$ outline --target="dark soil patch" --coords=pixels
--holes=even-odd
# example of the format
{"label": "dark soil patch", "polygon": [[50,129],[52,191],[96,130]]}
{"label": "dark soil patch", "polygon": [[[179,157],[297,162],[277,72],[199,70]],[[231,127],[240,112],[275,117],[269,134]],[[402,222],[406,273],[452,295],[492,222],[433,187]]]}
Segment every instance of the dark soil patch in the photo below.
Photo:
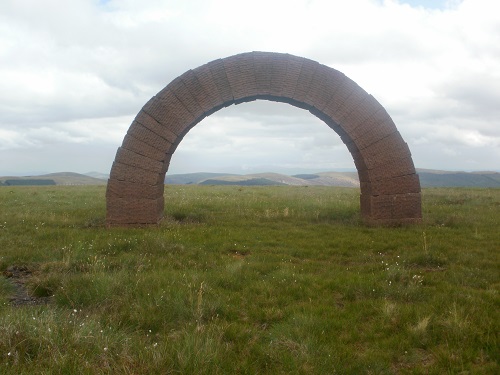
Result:
{"label": "dark soil patch", "polygon": [[27,281],[33,276],[33,272],[28,266],[10,266],[3,272],[6,279],[10,282],[13,287],[14,291],[13,295],[8,299],[12,306],[32,306],[48,304],[52,297],[37,297],[30,294],[26,285]]}
{"label": "dark soil patch", "polygon": [[229,251],[229,255],[236,259],[242,259],[251,254],[249,250],[238,250],[232,249],[230,250]]}

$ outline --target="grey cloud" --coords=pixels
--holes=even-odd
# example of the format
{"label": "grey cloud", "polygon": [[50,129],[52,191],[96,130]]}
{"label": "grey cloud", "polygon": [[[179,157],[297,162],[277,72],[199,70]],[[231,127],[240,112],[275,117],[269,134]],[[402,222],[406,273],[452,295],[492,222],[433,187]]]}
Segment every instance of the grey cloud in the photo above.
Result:
{"label": "grey cloud", "polygon": [[[133,117],[147,100],[180,74],[217,58],[251,50],[269,50],[300,55],[339,69],[376,97],[389,111],[404,138],[409,142],[417,165],[442,157],[451,168],[458,168],[466,160],[491,167],[498,152],[499,70],[498,19],[484,12],[475,0],[467,0],[456,6],[439,10],[417,9],[394,2],[318,0],[256,1],[246,4],[244,12],[232,1],[113,1],[103,2],[48,0],[5,0],[0,3],[0,136],[1,158],[12,160],[7,151],[40,152],[37,161],[46,155],[46,164],[62,167],[53,150],[46,150],[45,145],[78,145],[74,150],[75,160],[86,145],[103,156],[95,169],[108,170],[117,147]],[[240,166],[253,162],[269,166],[269,159],[275,160],[275,165],[293,164],[310,165],[315,158],[318,165],[353,165],[350,156],[336,134],[308,112],[285,104],[257,101],[223,109],[206,119],[188,134],[177,151],[187,162],[177,161],[180,165],[202,163]],[[255,26],[255,16],[262,13],[259,7],[267,9]],[[71,147],[67,147],[66,159],[72,159]]]}
{"label": "grey cloud", "polygon": [[442,98],[454,101],[457,104],[456,109],[460,115],[471,116],[480,116],[492,120],[497,120],[500,116],[500,82],[500,76],[493,75],[486,72],[480,72],[474,75],[470,74],[466,76],[459,76],[455,80],[446,82],[439,88]]}

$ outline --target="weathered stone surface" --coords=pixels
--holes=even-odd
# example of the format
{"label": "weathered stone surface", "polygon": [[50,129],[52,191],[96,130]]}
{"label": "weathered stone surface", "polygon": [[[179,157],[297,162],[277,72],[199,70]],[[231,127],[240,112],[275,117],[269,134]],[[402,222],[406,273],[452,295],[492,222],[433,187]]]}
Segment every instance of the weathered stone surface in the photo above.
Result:
{"label": "weathered stone surface", "polygon": [[420,184],[418,175],[414,174],[409,175],[405,175],[381,180],[377,180],[368,182],[361,182],[361,190],[366,194],[372,196],[387,195],[411,193],[420,193]]}
{"label": "weathered stone surface", "polygon": [[107,199],[107,224],[111,226],[118,226],[154,224],[159,222],[163,216],[164,202],[163,196],[157,199],[137,198],[127,198],[113,197],[113,199]]}
{"label": "weathered stone surface", "polygon": [[[152,147],[168,154],[172,154],[171,148],[172,150],[174,147],[174,142],[178,141],[178,137],[171,133],[173,135],[170,139],[166,139],[154,132],[150,130],[140,123],[134,121],[130,127],[127,133],[126,137],[130,136],[131,137],[140,141],[147,144]],[[127,148],[132,149],[129,143]],[[124,140],[123,146],[127,140]]]}
{"label": "weathered stone surface", "polygon": [[414,222],[421,219],[421,194],[420,193],[408,193],[402,194],[380,195],[377,196],[361,194],[362,210],[368,220],[372,224],[376,224],[378,220],[386,224],[403,224],[407,222]]}
{"label": "weathered stone surface", "polygon": [[171,90],[166,90],[161,93],[161,96],[155,96],[154,100],[149,101],[143,109],[147,113],[177,136],[183,136],[189,130],[196,119],[176,96]]}
{"label": "weathered stone surface", "polygon": [[[200,86],[196,94],[199,99],[199,102],[203,107],[207,116],[221,108],[225,105],[226,99],[221,96],[219,89],[212,74],[209,64],[206,64],[193,70],[192,71],[194,76]],[[184,74],[185,79],[187,80],[186,74]],[[232,100],[232,95],[230,95],[230,100]],[[193,77],[192,82],[193,84],[194,79]]]}
{"label": "weathered stone surface", "polygon": [[132,123],[117,154],[111,171],[107,192],[107,221],[109,225],[140,225],[157,223],[163,215],[163,183],[172,155],[186,133],[205,117],[226,106],[257,99],[269,100],[287,103],[309,111],[338,133],[353,157],[361,183],[361,214],[367,223],[375,225],[411,223],[421,220],[421,202],[420,185],[407,144],[403,140],[390,116],[379,102],[341,72],[311,60],[287,54],[264,52],[250,52],[215,60],[185,73],[175,79],[144,105]]}
{"label": "weathered stone surface", "polygon": [[164,173],[162,177],[162,175],[164,168],[161,173],[156,173],[152,171],[143,169],[135,166],[128,165],[123,163],[117,159],[113,164],[110,175],[110,179],[114,179],[124,181],[147,184],[148,185],[155,185],[159,183],[163,183],[164,179]]}
{"label": "weathered stone surface", "polygon": [[232,91],[233,99],[237,102],[245,98],[253,97],[259,94],[256,88],[256,84],[253,59],[253,54],[249,53],[242,54],[229,57],[223,60],[223,62],[228,80]]}
{"label": "weathered stone surface", "polygon": [[144,141],[139,138],[136,138],[130,134],[126,134],[121,147],[132,151],[136,153],[147,157],[154,160],[163,162],[167,159],[167,155],[164,151],[157,148]]}
{"label": "weathered stone surface", "polygon": [[307,95],[311,89],[311,85],[314,76],[320,64],[312,60],[304,59],[301,68],[297,81],[297,83],[293,97],[294,100],[298,102],[304,102],[312,106],[315,103],[307,100]]}
{"label": "weathered stone surface", "polygon": [[233,94],[231,88],[226,72],[223,59],[218,59],[207,64],[216,87],[219,95],[223,102],[223,106],[227,106],[233,104],[234,102]]}
{"label": "weathered stone surface", "polygon": [[299,77],[303,63],[305,59],[289,55],[287,59],[286,66],[284,82],[280,92],[280,97],[288,98],[292,99],[297,87]]}
{"label": "weathered stone surface", "polygon": [[411,156],[409,156],[399,160],[395,160],[379,166],[375,167],[372,169],[358,169],[358,173],[360,182],[368,182],[380,180],[402,176],[415,174],[415,170]]}
{"label": "weathered stone surface", "polygon": [[126,198],[128,199],[133,198],[158,199],[163,197],[164,188],[164,184],[160,183],[155,185],[151,185],[126,181],[117,180],[113,179],[108,180],[106,195],[107,197]]}
{"label": "weathered stone surface", "polygon": [[306,101],[318,109],[321,110],[329,103],[345,76],[343,74],[336,70],[320,64],[316,69],[311,81],[310,88],[307,94]]}
{"label": "weathered stone surface", "polygon": [[174,95],[182,104],[194,118],[204,118],[204,111],[194,96],[193,96],[184,82],[182,76],[177,78],[173,81],[164,89],[157,94],[157,97],[162,98],[162,93],[169,91],[173,93]]}
{"label": "weathered stone surface", "polygon": [[124,164],[140,168],[149,171],[151,171],[157,174],[162,172],[163,166],[163,162],[155,160],[137,153],[126,148],[120,147],[117,152],[116,159],[120,160]]}
{"label": "weathered stone surface", "polygon": [[271,95],[271,87],[272,83],[271,79],[273,72],[273,67],[271,57],[272,55],[268,53],[256,52],[254,55],[254,73],[255,89],[257,94],[264,95]]}
{"label": "weathered stone surface", "polygon": [[269,86],[270,84],[269,91],[270,95],[280,97],[284,86],[286,82],[286,76],[287,70],[286,70],[288,58],[288,55],[271,53],[268,53],[271,64],[271,71],[270,78]]}

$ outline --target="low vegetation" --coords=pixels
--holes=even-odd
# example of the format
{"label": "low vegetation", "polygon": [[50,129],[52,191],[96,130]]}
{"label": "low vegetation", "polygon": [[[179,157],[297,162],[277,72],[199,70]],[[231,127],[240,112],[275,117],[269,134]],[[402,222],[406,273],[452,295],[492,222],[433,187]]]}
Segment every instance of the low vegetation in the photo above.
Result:
{"label": "low vegetation", "polygon": [[146,228],[105,228],[105,186],[50,186],[42,187],[0,187],[0,285],[0,374],[62,373],[187,374],[444,374],[499,374],[500,297],[499,251],[500,189],[425,189],[423,195],[425,220],[421,225],[396,228],[369,228],[359,221],[359,190],[350,188],[310,187],[166,186],[166,218],[160,225]]}

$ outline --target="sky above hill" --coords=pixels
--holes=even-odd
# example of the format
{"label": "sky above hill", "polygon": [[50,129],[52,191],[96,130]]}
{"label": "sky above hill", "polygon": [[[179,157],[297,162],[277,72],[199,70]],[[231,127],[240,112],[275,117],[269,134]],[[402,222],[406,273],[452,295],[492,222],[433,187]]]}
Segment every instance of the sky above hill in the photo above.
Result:
{"label": "sky above hill", "polygon": [[[404,0],[187,0],[183,1],[137,0],[1,0],[0,5],[0,175],[21,175],[63,171],[109,173],[116,152],[134,117],[145,103],[172,80],[186,71],[218,58],[249,51],[284,52],[312,59],[343,72],[376,98],[388,111],[411,150],[415,165],[420,168],[459,170],[500,170],[500,6],[497,0],[432,1]],[[188,133],[173,156],[169,173],[182,173],[203,171],[245,173],[258,171],[299,172],[310,170],[334,170],[354,168],[351,156],[337,134],[308,112],[285,104],[258,101],[225,108],[206,118]]]}

